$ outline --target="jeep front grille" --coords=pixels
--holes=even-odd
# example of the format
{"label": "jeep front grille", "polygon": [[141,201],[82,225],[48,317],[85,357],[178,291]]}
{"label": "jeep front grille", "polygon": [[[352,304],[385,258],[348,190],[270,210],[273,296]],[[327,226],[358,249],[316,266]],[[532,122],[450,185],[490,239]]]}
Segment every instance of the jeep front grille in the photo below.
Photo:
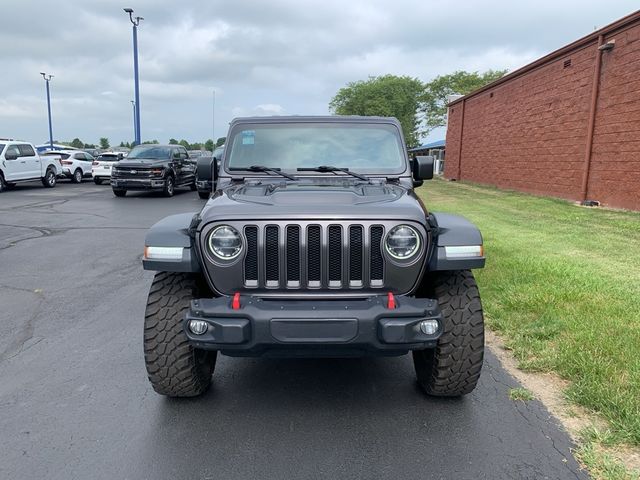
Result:
{"label": "jeep front grille", "polygon": [[307,288],[312,289],[345,289],[378,288],[384,286],[384,258],[381,251],[384,229],[383,225],[373,225],[369,227],[360,224],[340,225],[310,223],[305,225],[248,225],[244,227],[244,237],[246,245],[246,252],[243,263],[244,286],[250,288],[285,289]]}

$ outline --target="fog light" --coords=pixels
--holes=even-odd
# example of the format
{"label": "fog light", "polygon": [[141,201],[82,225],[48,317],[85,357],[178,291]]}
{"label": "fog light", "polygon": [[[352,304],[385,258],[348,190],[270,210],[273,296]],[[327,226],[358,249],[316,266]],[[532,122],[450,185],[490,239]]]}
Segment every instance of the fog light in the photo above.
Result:
{"label": "fog light", "polygon": [[438,321],[434,319],[428,319],[430,320],[425,320],[421,321],[419,325],[420,327],[420,331],[425,334],[427,335],[431,335],[435,334],[438,330],[439,326]]}
{"label": "fog light", "polygon": [[208,323],[202,320],[190,320],[188,326],[190,331],[195,335],[201,335],[205,333],[208,329]]}

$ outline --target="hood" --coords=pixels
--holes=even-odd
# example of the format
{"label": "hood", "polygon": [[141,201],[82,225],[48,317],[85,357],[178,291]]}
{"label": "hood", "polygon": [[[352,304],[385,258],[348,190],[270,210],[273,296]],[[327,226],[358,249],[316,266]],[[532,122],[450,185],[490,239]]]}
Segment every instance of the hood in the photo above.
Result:
{"label": "hood", "polygon": [[163,160],[153,159],[130,159],[124,158],[118,162],[118,167],[131,168],[150,168],[150,167],[166,165],[170,161],[167,159]]}
{"label": "hood", "polygon": [[231,186],[217,193],[208,202],[200,214],[205,222],[227,219],[302,218],[336,218],[368,218],[391,219],[398,218],[423,222],[425,218],[425,211],[413,191],[403,186],[384,182],[374,184],[346,181],[328,181],[320,183],[288,182],[277,182],[271,183],[253,182]]}

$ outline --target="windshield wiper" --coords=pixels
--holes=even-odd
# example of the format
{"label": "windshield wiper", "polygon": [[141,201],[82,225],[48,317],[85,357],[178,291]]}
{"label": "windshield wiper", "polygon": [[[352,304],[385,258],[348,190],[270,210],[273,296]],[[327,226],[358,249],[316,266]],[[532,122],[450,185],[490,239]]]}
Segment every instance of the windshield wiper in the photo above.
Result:
{"label": "windshield wiper", "polygon": [[297,181],[300,180],[296,177],[283,172],[278,168],[274,168],[265,166],[257,165],[253,165],[248,167],[232,167],[228,169],[231,171],[242,171],[265,172],[271,172],[279,175],[293,181]]}
{"label": "windshield wiper", "polygon": [[297,171],[304,171],[327,172],[342,172],[364,181],[371,182],[370,178],[367,177],[361,174],[356,173],[351,171],[347,168],[331,166],[322,165],[317,167],[311,167],[297,168]]}

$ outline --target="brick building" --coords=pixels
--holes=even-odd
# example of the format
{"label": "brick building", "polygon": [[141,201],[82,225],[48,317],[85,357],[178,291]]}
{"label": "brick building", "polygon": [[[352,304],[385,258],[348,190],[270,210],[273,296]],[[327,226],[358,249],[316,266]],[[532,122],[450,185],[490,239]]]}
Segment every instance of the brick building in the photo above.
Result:
{"label": "brick building", "polygon": [[448,151],[444,177],[494,185],[499,187],[579,201],[596,200],[607,206],[640,210],[640,10],[566,46],[486,86],[450,103],[446,143]]}

